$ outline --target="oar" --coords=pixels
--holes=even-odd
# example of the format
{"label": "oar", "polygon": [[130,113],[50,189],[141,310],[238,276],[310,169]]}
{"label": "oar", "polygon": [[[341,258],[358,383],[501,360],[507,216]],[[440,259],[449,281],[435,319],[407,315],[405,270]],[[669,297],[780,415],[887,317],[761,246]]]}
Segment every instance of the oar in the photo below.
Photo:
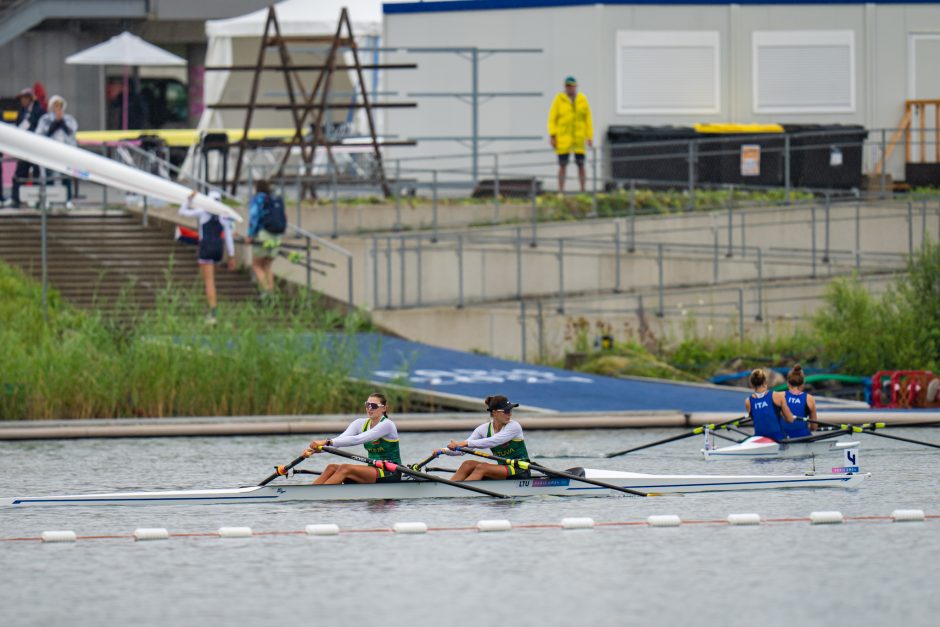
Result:
{"label": "oar", "polygon": [[531,462],[505,458],[494,455],[470,448],[458,446],[456,450],[473,455],[514,466],[524,470],[528,469],[535,470],[549,476],[554,476],[590,484],[638,496],[647,497],[648,493],[643,492],[626,488],[605,482],[578,476],[573,474],[562,471],[553,470]]}
{"label": "oar", "polygon": [[295,459],[285,466],[277,466],[275,472],[260,483],[259,486],[264,486],[280,476],[287,476],[287,472],[292,468],[309,457],[306,455],[302,455]]}
{"label": "oar", "polygon": [[457,482],[442,478],[426,473],[411,469],[404,465],[398,465],[391,462],[375,460],[348,452],[332,446],[322,446],[321,450],[349,459],[367,464],[370,466],[392,472],[399,472],[430,481],[436,482],[498,498],[511,498],[509,496],[465,483]]}
{"label": "oar", "polygon": [[735,419],[720,423],[700,426],[687,433],[682,434],[617,452],[605,454],[604,458],[611,458],[680,440],[702,434],[706,428],[713,431],[719,428],[723,428],[730,425],[735,427],[743,422],[748,417],[740,417]]}
{"label": "oar", "polygon": [[884,422],[859,425],[835,425],[818,421],[814,421],[818,424],[847,430],[853,433],[864,433],[876,436],[934,448],[940,449],[940,444],[938,444],[876,432],[875,429],[883,429],[887,426]]}
{"label": "oar", "polygon": [[433,453],[428,457],[422,461],[418,463],[410,465],[408,466],[413,470],[419,470],[438,457],[439,453],[437,452]]}

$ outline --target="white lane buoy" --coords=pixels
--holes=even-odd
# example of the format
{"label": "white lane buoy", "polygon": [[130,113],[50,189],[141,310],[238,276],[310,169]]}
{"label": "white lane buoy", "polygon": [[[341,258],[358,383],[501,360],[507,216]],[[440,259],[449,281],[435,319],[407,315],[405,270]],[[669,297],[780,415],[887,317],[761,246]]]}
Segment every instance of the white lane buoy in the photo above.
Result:
{"label": "white lane buoy", "polygon": [[560,522],[562,529],[590,529],[594,527],[594,520],[589,517],[571,517],[569,518],[563,518]]}
{"label": "white lane buoy", "polygon": [[922,522],[927,519],[923,510],[915,509],[906,510],[900,509],[898,510],[894,510],[891,515],[894,522]]}
{"label": "white lane buoy", "polygon": [[844,522],[844,518],[841,512],[837,511],[818,511],[810,513],[810,518],[811,524],[841,524]]}
{"label": "white lane buoy", "polygon": [[483,532],[489,532],[512,531],[512,526],[509,520],[480,520],[477,524],[478,531]]}
{"label": "white lane buoy", "polygon": [[760,515],[755,513],[741,513],[737,514],[729,514],[726,521],[731,525],[759,525],[761,521]]}
{"label": "white lane buoy", "polygon": [[647,520],[648,525],[652,527],[675,527],[681,525],[681,518],[677,515],[650,515]]}
{"label": "white lane buoy", "polygon": [[77,538],[76,533],[70,530],[53,530],[49,531],[44,531],[41,535],[42,542],[46,543],[47,542],[51,543],[60,542],[76,542]]}
{"label": "white lane buoy", "polygon": [[428,530],[427,524],[423,522],[396,522],[393,526],[394,532],[400,534],[425,534]]}
{"label": "white lane buoy", "polygon": [[169,539],[169,533],[167,529],[163,528],[139,528],[134,531],[133,535],[136,541],[158,540]]}
{"label": "white lane buoy", "polygon": [[307,535],[316,536],[334,536],[339,534],[340,530],[338,525],[330,523],[328,524],[306,524],[305,531]]}
{"label": "white lane buoy", "polygon": [[223,538],[237,538],[252,537],[252,531],[250,527],[221,527],[218,531],[219,536]]}

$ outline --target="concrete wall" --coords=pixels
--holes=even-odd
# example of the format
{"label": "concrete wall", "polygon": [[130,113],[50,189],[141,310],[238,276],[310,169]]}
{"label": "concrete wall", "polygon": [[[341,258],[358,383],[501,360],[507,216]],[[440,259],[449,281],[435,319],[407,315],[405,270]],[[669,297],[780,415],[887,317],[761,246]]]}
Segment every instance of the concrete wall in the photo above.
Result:
{"label": "concrete wall", "polygon": [[[430,46],[531,47],[545,49],[542,55],[497,55],[481,64],[480,90],[544,91],[542,98],[499,99],[487,103],[479,109],[482,134],[533,134],[545,137],[544,143],[496,144],[489,149],[534,148],[547,146],[546,117],[552,98],[566,75],[574,74],[593,105],[596,139],[601,141],[609,125],[631,124],[652,125],[709,122],[852,123],[874,128],[898,126],[911,87],[908,83],[908,38],[911,33],[940,33],[940,4],[712,5],[602,5],[485,11],[454,11],[385,15],[385,39],[388,46]],[[678,115],[674,114],[622,115],[616,113],[615,39],[618,30],[673,31],[718,31],[720,40],[720,111],[716,114]],[[850,30],[855,34],[855,112],[820,114],[756,114],[753,107],[752,36],[755,31]],[[466,105],[450,99],[419,99],[419,110],[388,112],[389,131],[403,136],[468,134],[470,111]],[[469,63],[452,55],[413,55],[420,65],[417,71],[388,74],[388,87],[403,92],[469,90]],[[454,143],[427,142],[406,154],[433,155],[466,151]],[[546,153],[543,167],[529,169],[546,176],[552,175],[551,155]],[[902,157],[896,154],[889,168],[897,178],[903,175]],[[866,153],[869,163],[873,160],[873,148]]]}

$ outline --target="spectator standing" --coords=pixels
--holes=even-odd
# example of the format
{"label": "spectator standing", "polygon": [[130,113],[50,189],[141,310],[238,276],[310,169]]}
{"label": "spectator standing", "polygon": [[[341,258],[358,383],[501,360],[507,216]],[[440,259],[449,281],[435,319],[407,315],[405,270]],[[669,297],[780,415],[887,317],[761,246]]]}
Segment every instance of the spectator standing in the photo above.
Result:
{"label": "spectator standing", "polygon": [[[77,146],[76,134],[79,125],[73,115],[65,113],[67,103],[64,98],[58,95],[53,95],[49,101],[49,111],[41,117],[36,128],[36,133],[72,146]],[[72,180],[67,176],[63,175],[63,183],[66,187],[67,195],[66,209],[73,209],[72,196]]]}
{"label": "spectator standing", "polygon": [[549,111],[548,128],[551,144],[557,154],[559,167],[558,174],[558,190],[560,194],[564,193],[566,169],[573,152],[578,171],[581,192],[585,192],[586,184],[585,157],[585,143],[589,147],[593,147],[593,129],[591,109],[585,94],[578,92],[577,81],[572,75],[565,79],[563,92],[557,94]]}
{"label": "spectator standing", "polygon": [[252,266],[260,288],[262,301],[273,295],[274,281],[272,266],[274,258],[279,254],[281,244],[280,235],[284,233],[286,226],[286,218],[282,199],[273,197],[269,182],[262,179],[255,183],[255,194],[250,203],[248,236],[245,241],[252,245]]}
{"label": "spectator standing", "polygon": [[[35,98],[31,88],[25,88],[18,95],[20,109],[15,124],[20,129],[34,132],[40,119],[44,113],[40,104]],[[21,180],[29,177],[32,170],[32,176],[38,176],[38,166],[23,160],[18,160],[15,169],[11,198],[6,204],[13,207],[20,207],[19,189],[21,185]]]}
{"label": "spectator standing", "polygon": [[[199,243],[197,260],[204,283],[209,312],[206,321],[211,324],[216,323],[217,297],[215,281],[215,266],[222,262],[224,251],[228,254],[227,269],[234,270],[236,266],[232,221],[202,209],[190,207],[191,200],[196,194],[195,189],[179,207],[179,216],[198,218]],[[208,194],[211,199],[221,201],[221,193],[213,190]]]}

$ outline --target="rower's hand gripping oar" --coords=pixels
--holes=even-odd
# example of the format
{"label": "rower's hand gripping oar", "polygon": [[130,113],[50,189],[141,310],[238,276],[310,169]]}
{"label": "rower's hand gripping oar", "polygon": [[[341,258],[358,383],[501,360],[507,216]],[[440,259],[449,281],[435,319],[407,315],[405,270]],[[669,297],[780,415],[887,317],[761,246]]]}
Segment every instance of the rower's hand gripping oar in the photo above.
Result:
{"label": "rower's hand gripping oar", "polygon": [[749,419],[746,417],[742,417],[720,423],[705,425],[697,427],[690,432],[674,436],[621,451],[605,454],[604,458],[611,458],[669,443],[702,434],[706,428],[712,431],[723,428],[739,426]]}
{"label": "rower's hand gripping oar", "polygon": [[459,446],[454,449],[469,454],[500,462],[525,470],[529,469],[541,472],[546,475],[559,477],[590,484],[637,496],[648,497],[648,493],[626,488],[605,482],[578,476],[567,472],[550,469],[535,463],[501,457],[466,447]]}
{"label": "rower's hand gripping oar", "polygon": [[811,421],[817,424],[843,430],[852,433],[862,433],[919,445],[940,449],[940,445],[934,443],[881,433],[876,432],[876,429],[881,429],[886,428],[887,424],[882,422],[874,423],[867,423],[860,425],[847,425],[849,424],[837,425],[824,422],[816,421]]}
{"label": "rower's hand gripping oar", "polygon": [[499,498],[512,498],[506,495],[465,483],[457,482],[442,478],[426,473],[414,470],[402,464],[395,464],[391,462],[376,460],[350,453],[335,447],[323,445],[320,450],[349,459],[367,464],[370,466],[390,472],[398,472],[430,481],[444,484],[489,496]]}
{"label": "rower's hand gripping oar", "polygon": [[420,470],[429,463],[435,459],[440,455],[440,451],[436,451],[428,457],[422,461],[415,464],[409,465],[409,468],[416,471]]}
{"label": "rower's hand gripping oar", "polygon": [[289,464],[281,466],[277,466],[275,472],[260,483],[259,486],[264,486],[266,485],[278,477],[283,476],[287,476],[289,470],[309,457],[310,455],[304,454],[290,462]]}

